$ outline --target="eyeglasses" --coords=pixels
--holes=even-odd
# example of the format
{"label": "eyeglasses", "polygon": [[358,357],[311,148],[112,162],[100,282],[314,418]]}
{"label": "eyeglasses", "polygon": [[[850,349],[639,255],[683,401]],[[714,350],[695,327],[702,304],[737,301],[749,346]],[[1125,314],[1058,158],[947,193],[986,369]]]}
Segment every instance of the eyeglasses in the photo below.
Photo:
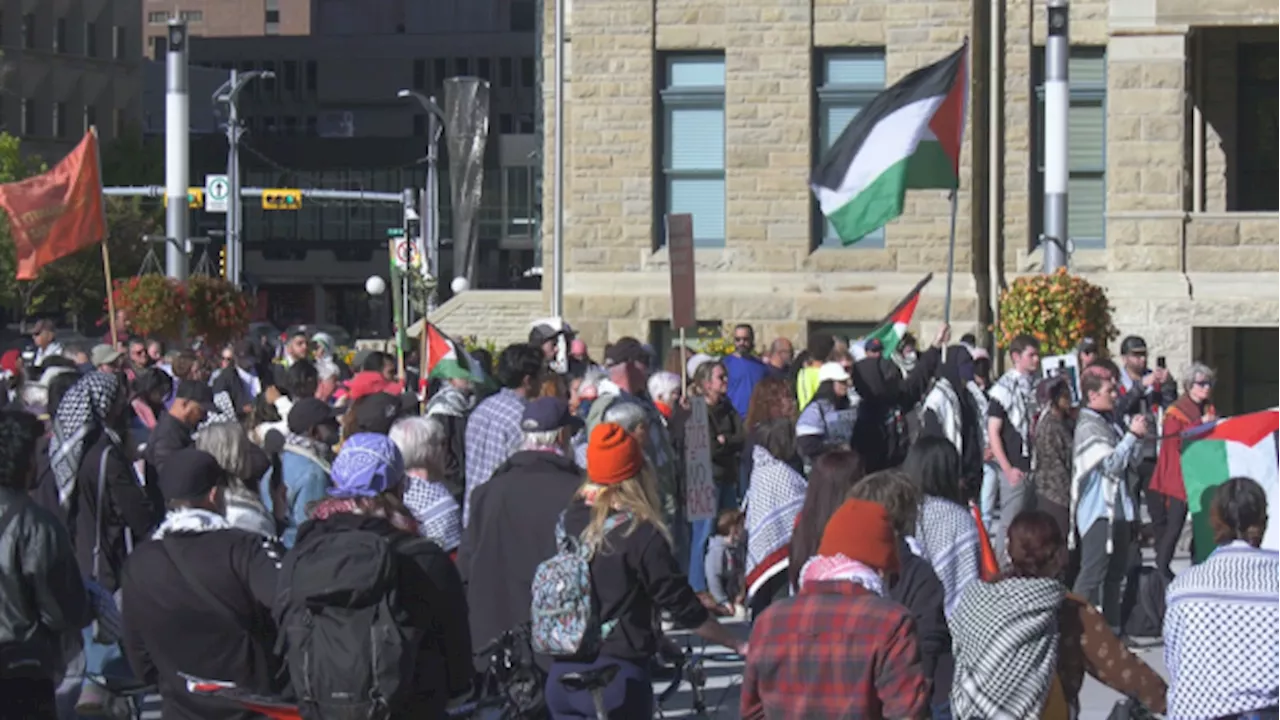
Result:
{"label": "eyeglasses", "polygon": [[1194,385],[1198,387],[1208,388],[1212,388],[1215,383],[1211,380],[1198,380],[1193,382],[1193,386]]}

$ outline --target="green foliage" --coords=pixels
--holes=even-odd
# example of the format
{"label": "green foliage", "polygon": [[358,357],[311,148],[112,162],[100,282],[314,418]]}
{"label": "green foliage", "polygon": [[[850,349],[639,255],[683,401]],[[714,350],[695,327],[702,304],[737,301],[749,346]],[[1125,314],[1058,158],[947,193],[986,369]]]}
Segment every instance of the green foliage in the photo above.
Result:
{"label": "green foliage", "polygon": [[502,349],[497,342],[491,339],[481,339],[477,336],[471,335],[460,338],[464,348],[469,354],[479,349],[487,351],[492,358],[496,359]]}
{"label": "green foliage", "polygon": [[[16,282],[16,262],[13,242],[6,217],[0,224],[0,304],[20,315],[49,314],[75,324],[82,320],[94,321],[98,318],[106,296],[106,284],[103,274],[101,249],[97,245],[44,267],[35,281]],[[155,233],[163,226],[162,209],[139,198],[107,198],[106,205],[109,234],[108,245],[113,279],[125,279],[137,273],[145,252],[140,236]],[[113,172],[117,182],[136,184],[156,182],[153,169],[134,155],[146,153],[146,144],[139,139],[122,139],[103,149],[104,172],[110,185]],[[22,155],[19,138],[0,132],[0,183],[19,181],[47,170],[47,166],[39,157]],[[108,156],[118,169],[108,171]]]}

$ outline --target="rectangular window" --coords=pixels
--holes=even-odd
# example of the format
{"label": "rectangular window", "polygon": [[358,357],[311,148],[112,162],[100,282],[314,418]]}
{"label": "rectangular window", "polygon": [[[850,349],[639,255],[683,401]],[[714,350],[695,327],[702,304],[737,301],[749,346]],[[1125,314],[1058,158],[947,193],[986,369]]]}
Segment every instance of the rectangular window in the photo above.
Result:
{"label": "rectangular window", "polygon": [[807,325],[807,337],[813,338],[817,335],[827,335],[851,342],[861,339],[877,329],[879,323],[862,321],[833,321],[809,321]]}
{"label": "rectangular window", "polygon": [[85,106],[83,114],[83,129],[86,133],[97,124],[96,109],[93,105]]}
{"label": "rectangular window", "polygon": [[498,79],[500,87],[508,88],[512,86],[514,81],[513,74],[513,59],[508,57],[499,58],[499,77]]}
{"label": "rectangular window", "polygon": [[280,27],[278,22],[264,22],[264,35],[272,36],[276,36],[280,34]]}
{"label": "rectangular window", "polygon": [[659,145],[662,149],[661,176],[658,180],[657,236],[659,247],[666,244],[664,214],[692,213],[695,247],[723,247],[725,243],[725,131],[724,92],[725,72],[723,56],[706,55],[667,56],[662,67],[664,74],[660,94],[661,119],[657,124],[661,137]]}
{"label": "rectangular window", "polygon": [[85,56],[95,58],[98,56],[98,36],[97,23],[90,22],[85,24]]}
{"label": "rectangular window", "polygon": [[[1068,120],[1068,180],[1067,219],[1068,235],[1076,248],[1096,249],[1105,247],[1106,179],[1106,59],[1104,47],[1072,46],[1070,50],[1068,73],[1069,97]],[[1033,241],[1043,234],[1044,164],[1044,47],[1037,47],[1033,53],[1033,77],[1035,84],[1033,153],[1033,169],[1029,203],[1032,215],[1029,230]]]}
{"label": "rectangular window", "polygon": [[522,87],[531,88],[535,86],[536,80],[536,71],[535,62],[532,57],[526,57],[520,59],[520,72],[521,76],[520,81]]}
{"label": "rectangular window", "polygon": [[477,76],[487,81],[491,81],[491,60],[488,58],[477,58]]}
{"label": "rectangular window", "polygon": [[443,58],[435,58],[433,61],[433,74],[434,88],[438,91],[442,89],[444,82],[448,77],[447,60]]}
{"label": "rectangular window", "polygon": [[262,118],[262,127],[264,134],[270,135],[274,135],[278,133],[279,127],[277,118],[273,116],[267,116]]}
{"label": "rectangular window", "polygon": [[126,32],[126,28],[122,26],[113,26],[112,41],[112,58],[116,60],[121,60],[125,58],[127,53],[127,47],[126,43],[127,37]]}
{"label": "rectangular window", "polygon": [[66,108],[65,103],[60,102],[56,102],[52,105],[51,118],[51,122],[52,136],[56,138],[63,138],[66,134],[66,128],[65,124],[66,118]]}
{"label": "rectangular window", "polygon": [[509,113],[501,113],[499,116],[499,134],[510,134],[514,133],[515,124],[513,115]]}
{"label": "rectangular window", "polygon": [[55,23],[53,42],[53,48],[54,52],[62,53],[67,51],[67,24],[65,18],[58,18]]}
{"label": "rectangular window", "polygon": [[36,46],[36,16],[32,13],[23,14],[22,21],[22,41],[24,49],[34,49]]}
{"label": "rectangular window", "polygon": [[510,31],[515,32],[534,32],[536,24],[535,3],[531,0],[512,0],[510,7]]}
{"label": "rectangular window", "polygon": [[181,20],[191,23],[198,23],[203,22],[203,10],[190,10],[188,11],[180,11],[179,15]]}
{"label": "rectangular window", "polygon": [[518,119],[517,130],[519,134],[532,134],[535,130],[535,125],[533,117],[530,115],[520,115]]}
{"label": "rectangular window", "polygon": [[296,61],[289,60],[282,63],[282,83],[285,91],[291,93],[296,93],[298,89],[298,65]]}
{"label": "rectangular window", "polygon": [[277,87],[275,76],[276,66],[273,61],[263,61],[261,70],[265,73],[271,73],[271,77],[263,76],[260,80],[263,93],[269,97],[275,96]]}
{"label": "rectangular window", "polygon": [[464,57],[460,57],[454,59],[455,76],[466,76],[470,74],[470,65],[469,58]]}
{"label": "rectangular window", "polygon": [[150,47],[152,59],[156,61],[163,61],[167,52],[167,35],[157,35],[150,37]]}
{"label": "rectangular window", "polygon": [[316,94],[318,86],[318,66],[316,61],[312,60],[307,60],[305,66],[305,75],[306,89],[309,93]]}
{"label": "rectangular window", "polygon": [[20,102],[20,124],[21,134],[25,136],[32,134],[35,128],[35,111],[34,104],[31,100],[23,98]]}
{"label": "rectangular window", "polygon": [[268,24],[280,23],[280,10],[268,10],[264,10],[264,22]]}
{"label": "rectangular window", "polygon": [[1236,116],[1239,120],[1239,148],[1249,148],[1244,152],[1237,151],[1239,162],[1234,185],[1239,189],[1228,195],[1234,199],[1228,209],[1235,211],[1276,211],[1280,190],[1277,185],[1280,169],[1277,165],[1277,140],[1280,124],[1276,89],[1277,83],[1277,42],[1240,43],[1237,48],[1237,63]]}
{"label": "rectangular window", "polygon": [[170,16],[168,11],[152,11],[148,13],[148,23],[154,25],[166,25]]}
{"label": "rectangular window", "polygon": [[283,130],[285,135],[289,136],[293,136],[297,135],[298,129],[298,118],[295,116],[285,116],[283,119]]}
{"label": "rectangular window", "polygon": [[[818,81],[815,86],[816,132],[815,160],[832,145],[855,117],[885,86],[886,75],[884,50],[877,48],[861,49],[835,49],[820,51],[818,67]],[[885,244],[885,229],[880,228],[851,246],[845,246],[837,235],[833,227],[822,214],[815,199],[813,204],[815,221],[813,226],[819,230],[813,244],[815,248],[883,248]]]}
{"label": "rectangular window", "polygon": [[309,138],[318,135],[318,121],[317,116],[310,115],[305,118],[305,133]]}
{"label": "rectangular window", "polygon": [[412,75],[413,73],[412,85],[413,89],[422,90],[426,89],[426,62],[422,59],[417,59],[413,61],[413,66]]}
{"label": "rectangular window", "polygon": [[534,220],[532,197],[532,167],[506,167],[504,171],[504,190],[505,226],[504,235],[508,237],[531,237]]}

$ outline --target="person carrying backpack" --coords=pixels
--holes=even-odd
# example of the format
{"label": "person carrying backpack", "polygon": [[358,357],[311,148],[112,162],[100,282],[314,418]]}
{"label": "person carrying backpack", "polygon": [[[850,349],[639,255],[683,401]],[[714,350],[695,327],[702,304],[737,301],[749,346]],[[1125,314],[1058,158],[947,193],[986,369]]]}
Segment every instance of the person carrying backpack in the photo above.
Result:
{"label": "person carrying backpack", "polygon": [[447,702],[469,690],[473,675],[466,599],[459,574],[446,553],[436,543],[418,536],[416,522],[401,500],[406,475],[399,450],[387,436],[361,432],[347,439],[332,466],[330,495],[310,509],[310,519],[299,528],[296,543],[283,561],[275,609],[281,640],[278,650],[285,658],[302,717],[308,720],[333,720],[357,717],[384,720],[445,718]]}
{"label": "person carrying backpack", "polygon": [[699,636],[745,655],[748,646],[711,617],[694,593],[673,552],[670,533],[657,507],[655,480],[637,440],[616,423],[598,424],[590,434],[587,452],[587,478],[557,523],[558,554],[542,563],[535,574],[531,607],[533,650],[554,656],[546,687],[546,701],[553,718],[596,718],[592,697],[588,691],[569,692],[561,683],[562,676],[617,663],[619,672],[603,690],[604,704],[611,720],[652,718],[654,701],[648,661],[657,653],[661,639],[656,629],[657,612],[666,609],[677,626],[692,628]]}

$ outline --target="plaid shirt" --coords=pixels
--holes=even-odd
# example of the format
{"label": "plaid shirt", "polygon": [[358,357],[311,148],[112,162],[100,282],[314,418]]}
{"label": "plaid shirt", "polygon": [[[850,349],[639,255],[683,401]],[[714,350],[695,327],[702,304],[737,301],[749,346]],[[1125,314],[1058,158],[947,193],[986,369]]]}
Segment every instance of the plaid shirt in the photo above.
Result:
{"label": "plaid shirt", "polygon": [[759,618],[752,631],[741,696],[742,718],[874,718],[929,718],[930,684],[924,673],[917,644],[915,622],[909,610],[894,601],[877,596],[860,586],[846,581],[806,583],[798,596],[775,603]]}
{"label": "plaid shirt", "polygon": [[475,488],[487,482],[492,476],[495,470],[505,462],[516,449],[522,437],[520,424],[527,400],[510,389],[505,388],[480,403],[472,412],[467,422],[465,437],[465,459],[466,481],[462,522],[463,528],[467,526],[470,510],[470,497]]}

